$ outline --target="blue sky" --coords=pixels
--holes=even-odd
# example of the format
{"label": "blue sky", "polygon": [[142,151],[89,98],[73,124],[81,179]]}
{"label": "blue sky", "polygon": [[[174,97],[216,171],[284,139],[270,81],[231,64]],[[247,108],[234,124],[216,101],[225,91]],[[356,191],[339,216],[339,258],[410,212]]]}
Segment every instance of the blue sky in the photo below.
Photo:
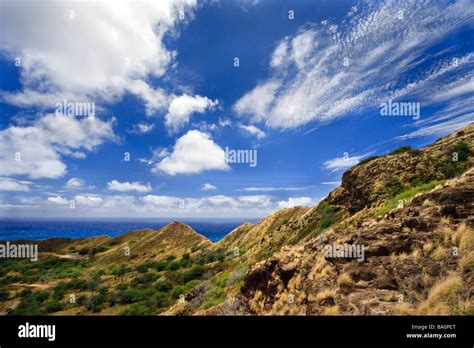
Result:
{"label": "blue sky", "polygon": [[[0,74],[0,217],[67,217],[248,218],[261,217],[277,209],[299,205],[312,206],[337,186],[344,171],[367,156],[383,154],[402,145],[423,146],[474,121],[473,39],[474,11],[471,1],[280,1],[136,1],[69,2],[1,1]],[[257,163],[231,163],[225,155],[227,149],[257,153]],[[390,102],[414,106],[398,116],[382,116],[381,106]],[[57,104],[71,107],[69,114]],[[89,112],[81,112],[80,106],[90,107]]]}

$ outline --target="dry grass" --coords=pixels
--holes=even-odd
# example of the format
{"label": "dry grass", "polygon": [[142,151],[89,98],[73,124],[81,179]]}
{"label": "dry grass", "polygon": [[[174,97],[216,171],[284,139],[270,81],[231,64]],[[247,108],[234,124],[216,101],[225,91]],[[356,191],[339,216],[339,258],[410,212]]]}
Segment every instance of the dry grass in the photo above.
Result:
{"label": "dry grass", "polygon": [[423,245],[423,251],[428,254],[433,250],[434,246],[432,242],[428,242]]}
{"label": "dry grass", "polygon": [[394,312],[392,312],[396,315],[410,315],[414,314],[414,310],[413,306],[408,303],[404,302],[400,303],[398,303],[394,308]]}
{"label": "dry grass", "polygon": [[459,247],[461,252],[463,252],[474,251],[474,231],[468,227],[465,223],[461,223],[463,224],[460,224],[456,232],[457,237],[458,235],[459,241]]}
{"label": "dry grass", "polygon": [[349,286],[353,284],[353,281],[351,277],[348,273],[344,273],[340,275],[337,280],[337,283],[340,287]]}
{"label": "dry grass", "polygon": [[430,291],[427,299],[420,304],[418,308],[418,314],[443,315],[451,315],[454,309],[459,303],[459,296],[462,289],[462,280],[460,276],[456,274],[452,274],[436,284]]}
{"label": "dry grass", "polygon": [[332,299],[335,303],[336,294],[336,290],[332,289],[326,289],[317,293],[315,300],[319,302],[319,301],[328,299]]}
{"label": "dry grass", "polygon": [[439,221],[443,224],[449,225],[451,222],[451,218],[448,216],[444,216],[440,218],[442,219]]}
{"label": "dry grass", "polygon": [[325,315],[338,315],[340,314],[339,307],[336,305],[329,307],[325,308],[325,309],[322,314]]}
{"label": "dry grass", "polygon": [[448,256],[448,252],[447,251],[444,247],[440,246],[438,246],[433,252],[431,256],[432,256],[433,259],[439,261],[444,259]]}
{"label": "dry grass", "polygon": [[425,273],[423,273],[422,277],[422,281],[425,288],[429,288],[434,284],[434,280],[429,274]]}
{"label": "dry grass", "polygon": [[460,261],[459,262],[460,271],[463,273],[466,273],[474,271],[474,252],[470,251],[472,252],[467,253],[461,257]]}

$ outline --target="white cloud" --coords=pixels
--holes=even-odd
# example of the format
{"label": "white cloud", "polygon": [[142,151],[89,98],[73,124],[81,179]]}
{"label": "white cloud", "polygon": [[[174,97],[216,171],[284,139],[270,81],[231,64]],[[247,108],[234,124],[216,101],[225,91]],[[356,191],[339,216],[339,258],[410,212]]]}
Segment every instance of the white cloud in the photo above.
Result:
{"label": "white cloud", "polygon": [[164,207],[168,208],[173,207],[178,208],[180,201],[180,199],[176,197],[168,196],[148,195],[143,197],[142,196],[142,201],[145,203],[160,207]]}
{"label": "white cloud", "polygon": [[217,188],[217,187],[209,183],[206,183],[202,185],[201,190],[205,191],[212,190],[216,190]]}
{"label": "white cloud", "polygon": [[76,203],[78,206],[95,207],[100,206],[104,201],[105,200],[101,197],[96,195],[76,195],[74,199]]}
{"label": "white cloud", "polygon": [[48,201],[58,205],[68,205],[70,203],[67,199],[60,196],[54,196],[52,197],[48,197]]}
{"label": "white cloud", "polygon": [[303,187],[248,187],[241,190],[241,191],[252,192],[259,192],[257,191],[264,192],[268,192],[287,191],[297,191],[306,190],[310,188],[312,186],[307,186]]}
{"label": "white cloud", "polygon": [[0,177],[0,191],[22,191],[24,192],[29,191],[29,186],[27,186],[31,183],[27,181],[21,181],[6,177]]}
{"label": "white cloud", "polygon": [[145,134],[149,133],[155,128],[155,124],[143,123],[139,123],[135,125],[134,124],[132,131],[131,131],[132,133],[141,134]]}
{"label": "white cloud", "polygon": [[264,207],[270,206],[272,197],[267,195],[250,195],[248,196],[240,196],[239,195],[238,200],[241,205],[253,205],[257,206]]}
{"label": "white cloud", "polygon": [[79,178],[78,178],[75,177],[68,180],[65,186],[65,188],[72,189],[77,189],[84,188],[85,184],[84,180]]}
{"label": "white cloud", "polygon": [[330,170],[334,172],[340,170],[347,169],[359,163],[362,158],[366,156],[364,155],[360,156],[348,156],[338,157],[327,161],[323,163],[324,168]]}
{"label": "white cloud", "polygon": [[163,209],[168,209],[175,210],[178,208],[183,211],[191,211],[195,212],[218,209],[229,209],[236,210],[248,208],[269,208],[273,197],[265,195],[258,195],[240,196],[236,197],[221,195],[210,196],[199,198],[181,198],[170,196],[147,195],[141,198],[144,203]]}
{"label": "white cloud", "polygon": [[[445,55],[437,56],[427,52],[449,34],[469,22],[474,10],[467,0],[427,2],[404,2],[402,7],[398,1],[387,0],[373,5],[363,3],[349,13],[337,26],[327,21],[302,28],[293,36],[286,37],[278,42],[269,62],[271,71],[267,79],[257,84],[254,89],[243,95],[233,106],[238,115],[249,117],[252,122],[265,122],[267,126],[277,128],[294,128],[313,122],[326,122],[369,108],[376,108],[383,100],[399,98],[414,98],[425,106],[433,102],[432,97],[438,95],[443,98],[451,98],[472,91],[472,83],[469,79],[473,63],[469,56],[457,57],[457,66],[452,65],[454,50],[446,50]],[[398,13],[403,8],[403,19],[398,19]]]}
{"label": "white cloud", "polygon": [[190,118],[193,113],[203,113],[206,109],[215,107],[218,103],[217,99],[216,101],[211,100],[206,97],[196,96],[190,96],[186,94],[181,95],[173,98],[169,106],[168,111],[165,117],[165,121],[168,128],[172,131],[176,132],[185,125],[189,123]]}
{"label": "white cloud", "polygon": [[315,203],[312,198],[308,197],[291,197],[286,201],[280,201],[277,206],[281,209],[288,208],[292,208],[296,206],[310,206],[315,204]]}
{"label": "white cloud", "polygon": [[34,178],[57,178],[63,176],[66,172],[66,164],[62,162],[61,156],[83,157],[79,154],[85,155],[84,151],[93,151],[106,140],[114,140],[115,136],[112,129],[114,120],[105,122],[94,116],[85,117],[80,119],[59,114],[50,114],[43,117],[30,126],[22,127],[12,126],[0,131],[0,175],[24,175]]}
{"label": "white cloud", "polygon": [[258,139],[263,139],[266,135],[267,134],[255,126],[251,125],[240,125],[240,128],[249,134],[254,136]]}
{"label": "white cloud", "polygon": [[236,103],[233,108],[239,114],[251,116],[255,122],[266,120],[268,112],[276,96],[277,89],[280,87],[280,83],[273,81],[268,81],[255,87],[254,89],[246,94],[240,99]]}
{"label": "white cloud", "polygon": [[138,182],[120,182],[116,180],[111,180],[113,181],[108,182],[107,186],[108,190],[111,190],[123,192],[129,191],[144,192],[148,192],[152,190],[152,189],[149,183],[145,184]]}
{"label": "white cloud", "polygon": [[162,172],[169,175],[184,174],[195,174],[200,173],[206,170],[227,170],[229,168],[225,161],[225,151],[212,141],[209,135],[195,130],[191,130],[177,140],[172,152],[161,160],[160,162],[155,164],[152,171],[156,173]]}
{"label": "white cloud", "polygon": [[445,136],[465,127],[474,122],[474,112],[470,112],[461,116],[442,122],[429,126],[424,127],[417,130],[401,136],[398,136],[397,139],[405,140],[407,139],[420,137],[433,136],[439,136],[437,137]]}
{"label": "white cloud", "polygon": [[414,125],[418,129],[397,137],[396,139],[403,140],[412,138],[432,136],[440,137],[445,136],[458,130],[472,123],[474,119],[474,114],[472,106],[474,103],[474,95],[462,97],[462,100],[456,99],[452,101],[437,111],[428,118],[418,120]]}
{"label": "white cloud", "polygon": [[147,110],[151,112],[162,105],[156,101],[157,94],[165,95],[159,90],[152,90],[144,80],[149,77],[161,77],[172,63],[176,54],[165,47],[163,40],[166,35],[175,32],[180,21],[179,16],[181,10],[189,20],[196,5],[196,0],[146,0],[141,2],[125,1],[76,2],[50,1],[46,3],[38,1],[8,1],[2,4],[2,14],[3,50],[9,59],[21,58],[21,78],[24,93],[5,93],[4,97],[10,102],[22,105],[50,105],[64,99],[80,99],[97,98],[106,101],[110,101],[122,95],[127,90],[142,97],[147,104]]}

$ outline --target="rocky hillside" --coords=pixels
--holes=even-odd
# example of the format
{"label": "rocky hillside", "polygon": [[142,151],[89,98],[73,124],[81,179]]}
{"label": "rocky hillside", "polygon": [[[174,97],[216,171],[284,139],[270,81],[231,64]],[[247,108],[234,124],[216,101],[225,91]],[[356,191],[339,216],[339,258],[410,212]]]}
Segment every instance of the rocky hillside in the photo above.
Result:
{"label": "rocky hillside", "polygon": [[[474,155],[474,124],[419,151],[404,146],[385,156],[367,159],[344,174],[341,185],[319,204],[311,209],[295,208],[274,213],[258,224],[241,226],[220,243],[229,247],[250,245],[251,262],[257,262],[249,271],[238,294],[228,297],[226,302],[199,314],[385,314],[407,313],[412,314],[454,314],[473,313],[474,219]],[[360,262],[352,257],[327,257],[324,247],[328,245],[350,245],[364,247],[364,260]],[[273,256],[261,261],[257,255],[266,255],[265,250]],[[184,304],[178,312],[186,313]]]}
{"label": "rocky hillside", "polygon": [[53,314],[58,315],[95,314],[226,315],[433,314],[473,314],[474,270],[474,124],[421,150],[402,147],[385,156],[369,158],[346,172],[340,185],[314,208],[298,207],[277,211],[255,224],[247,223],[237,228],[218,243],[211,242],[182,223],[174,222],[157,231],[151,230],[135,231],[113,238],[105,236],[77,240],[55,239],[39,242],[40,258],[37,263],[26,260],[0,260],[0,312],[4,314]]}

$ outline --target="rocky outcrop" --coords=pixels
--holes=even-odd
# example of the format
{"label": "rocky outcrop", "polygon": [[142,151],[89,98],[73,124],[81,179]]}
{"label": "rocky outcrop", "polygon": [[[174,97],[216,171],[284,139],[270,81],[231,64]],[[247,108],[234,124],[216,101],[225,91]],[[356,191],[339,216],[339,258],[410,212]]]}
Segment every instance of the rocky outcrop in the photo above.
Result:
{"label": "rocky outcrop", "polygon": [[[472,218],[474,214],[474,170],[470,170],[460,178],[447,183],[431,192],[418,196],[403,208],[395,209],[381,220],[371,219],[361,221],[362,228],[354,228],[341,233],[329,230],[305,244],[283,250],[267,260],[255,266],[247,275],[240,294],[248,305],[250,314],[304,314],[308,315],[323,314],[395,314],[402,309],[411,308],[415,314],[418,307],[427,299],[434,284],[454,273],[460,274],[463,281],[462,301],[465,307],[472,310],[472,284],[474,275],[472,265],[461,272],[460,263],[462,257],[472,257],[474,244],[461,251],[455,236],[459,228],[466,228],[466,238],[472,238]],[[360,262],[350,257],[326,257],[324,251],[324,245],[364,245],[364,260]]]}

